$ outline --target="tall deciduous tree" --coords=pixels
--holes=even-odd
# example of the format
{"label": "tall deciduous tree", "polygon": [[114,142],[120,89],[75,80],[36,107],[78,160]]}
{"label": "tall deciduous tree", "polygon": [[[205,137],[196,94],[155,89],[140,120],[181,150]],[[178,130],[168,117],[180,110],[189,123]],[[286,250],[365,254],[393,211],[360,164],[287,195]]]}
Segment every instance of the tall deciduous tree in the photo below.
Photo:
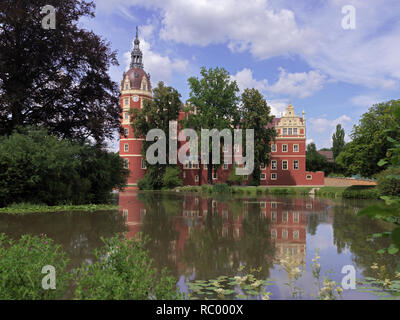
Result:
{"label": "tall deciduous tree", "polygon": [[[187,128],[191,128],[200,133],[201,129],[216,129],[220,131],[224,129],[233,129],[239,122],[240,115],[238,110],[238,106],[240,99],[238,95],[239,89],[235,80],[233,82],[228,72],[224,68],[207,69],[203,67],[200,72],[201,78],[192,77],[188,79],[190,90],[190,97],[188,101],[192,106],[196,108],[196,112],[189,113],[187,120],[183,121],[183,126]],[[207,176],[208,183],[212,185],[212,173],[213,165],[211,165],[212,155],[211,140],[210,145],[209,162]]]}
{"label": "tall deciduous tree", "polygon": [[[142,109],[134,109],[132,112],[132,127],[136,137],[145,137],[150,130],[155,129],[161,129],[165,134],[166,142],[166,163],[169,163],[169,128],[170,121],[177,121],[182,105],[179,92],[174,88],[165,86],[163,82],[159,82],[158,86],[153,91],[153,99],[144,101]],[[162,179],[166,170],[167,165],[159,164],[148,165],[146,175],[154,189],[160,189],[163,185]],[[143,141],[142,148],[142,152],[143,156],[146,156],[146,152],[149,146],[153,144],[154,142]]]}
{"label": "tall deciduous tree", "polygon": [[318,152],[315,143],[311,143],[307,145],[306,154],[306,170],[309,171],[326,171],[329,165],[327,159]]}
{"label": "tall deciduous tree", "polygon": [[276,138],[277,134],[275,130],[272,126],[268,126],[272,123],[274,117],[270,113],[271,110],[261,93],[255,89],[245,89],[241,98],[241,111],[242,117],[240,126],[243,130],[248,129],[254,129],[254,161],[253,184],[260,185],[260,165],[263,164],[268,165],[270,160],[271,146],[270,142]]}
{"label": "tall deciduous tree", "polygon": [[333,145],[332,150],[334,158],[335,160],[340,153],[343,149],[345,145],[345,139],[344,141],[345,136],[345,132],[340,123],[336,127],[336,131],[333,135],[332,137]]}
{"label": "tall deciduous tree", "polygon": [[[10,135],[14,129],[28,125],[43,125],[51,132],[62,138],[84,139],[90,137],[99,142],[106,138],[112,138],[116,129],[120,131],[120,111],[117,84],[111,80],[108,72],[111,65],[118,65],[116,53],[111,51],[108,43],[92,32],[81,28],[78,23],[81,18],[94,16],[94,1],[76,0],[1,0],[0,5],[0,135]],[[56,29],[42,29],[42,21],[45,16],[40,10],[47,5],[52,5],[56,10]]]}
{"label": "tall deciduous tree", "polygon": [[400,102],[400,100],[395,100],[377,104],[370,108],[369,111],[363,114],[358,125],[355,125],[351,135],[352,141],[348,143],[336,159],[336,162],[344,168],[347,174],[359,174],[365,177],[369,177],[385,169],[387,166],[378,166],[379,160],[385,158],[388,150],[392,145],[387,139],[389,135],[387,130],[391,129],[396,123],[393,113],[393,107]]}

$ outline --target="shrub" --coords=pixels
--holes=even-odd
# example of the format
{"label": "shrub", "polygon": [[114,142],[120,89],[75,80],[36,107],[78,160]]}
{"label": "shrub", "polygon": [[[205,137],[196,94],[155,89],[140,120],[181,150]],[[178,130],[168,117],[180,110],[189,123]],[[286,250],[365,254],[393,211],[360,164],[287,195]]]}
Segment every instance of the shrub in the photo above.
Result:
{"label": "shrub", "polygon": [[348,199],[379,199],[379,193],[376,187],[372,186],[352,186],[345,189],[342,194],[342,197]]}
{"label": "shrub", "polygon": [[201,192],[206,193],[210,193],[212,190],[212,186],[208,185],[201,185]]}
{"label": "shrub", "polygon": [[110,153],[98,147],[87,144],[79,144],[66,140],[61,140],[54,136],[49,135],[44,129],[27,128],[25,134],[15,133],[8,137],[0,137],[0,206],[6,206],[12,203],[27,202],[38,204],[56,205],[69,204],[103,203],[109,201],[112,188],[122,188],[125,184],[126,178],[129,172],[123,168],[123,162],[117,153]]}
{"label": "shrub", "polygon": [[77,287],[75,291],[75,299],[103,300],[112,299],[127,300],[168,299],[177,299],[182,297],[176,288],[176,280],[172,277],[168,276],[165,268],[159,276],[156,270],[153,266],[153,262],[150,258],[145,246],[147,239],[141,240],[138,238],[128,240],[126,239],[120,240],[118,234],[110,239],[102,239],[105,245],[100,249],[95,251],[96,261],[89,266],[85,264],[77,270],[76,277]]}
{"label": "shrub", "polygon": [[178,168],[174,167],[167,167],[162,180],[163,184],[164,187],[170,189],[177,187],[182,186],[183,182],[182,183],[182,179],[180,176],[180,172]]}
{"label": "shrub", "polygon": [[[70,275],[66,270],[68,260],[64,251],[50,239],[44,236],[36,236],[24,235],[17,241],[7,238],[6,234],[0,234],[0,300],[49,300],[62,298],[68,288]],[[42,274],[42,268],[47,265],[54,266],[56,273],[56,289],[45,290],[42,286],[42,281],[46,274]]]}
{"label": "shrub", "polygon": [[244,176],[242,175],[236,175],[235,171],[236,171],[234,167],[230,172],[228,178],[226,182],[231,186],[234,185],[241,185],[245,180]]}
{"label": "shrub", "polygon": [[[381,195],[390,196],[398,196],[400,193],[400,178],[399,180],[400,172],[400,168],[396,167],[392,167],[382,172],[378,175],[378,189],[381,194]],[[394,177],[397,176],[397,179]]]}
{"label": "shrub", "polygon": [[138,180],[137,185],[140,190],[153,190],[153,186],[151,180],[148,175],[145,175],[143,178]]}
{"label": "shrub", "polygon": [[213,186],[212,191],[214,193],[229,193],[229,188],[228,184],[224,183],[219,183],[221,184],[217,184]]}

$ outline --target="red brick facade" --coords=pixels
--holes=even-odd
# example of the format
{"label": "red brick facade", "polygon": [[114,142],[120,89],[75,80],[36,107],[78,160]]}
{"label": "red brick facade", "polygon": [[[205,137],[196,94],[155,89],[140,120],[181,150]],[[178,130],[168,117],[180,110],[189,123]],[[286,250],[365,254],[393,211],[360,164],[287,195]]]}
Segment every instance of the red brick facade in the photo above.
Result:
{"label": "red brick facade", "polygon": [[[271,156],[271,163],[261,170],[261,185],[280,186],[319,186],[324,185],[324,172],[306,172],[306,130],[304,112],[302,117],[296,115],[293,106],[289,105],[284,115],[280,118],[275,118],[272,125],[276,128],[278,135]],[[128,72],[124,73],[120,86],[121,94],[120,103],[123,110],[121,123],[126,132],[126,136],[120,136],[120,154],[130,171],[128,186],[137,186],[137,181],[144,177],[146,171],[141,153],[142,139],[136,138],[131,127],[129,111],[135,108],[140,110],[144,100],[152,98],[150,77],[142,68],[142,64],[138,66],[131,66]],[[202,164],[195,166],[186,166],[180,165],[184,185],[201,185],[207,183],[207,171],[206,166]],[[221,165],[213,175],[214,183],[226,182],[233,165]],[[185,118],[185,113],[181,112],[178,120]],[[137,49],[139,49],[139,42],[136,38]],[[247,177],[247,181],[251,182],[251,177]],[[138,50],[136,54],[141,54]]]}

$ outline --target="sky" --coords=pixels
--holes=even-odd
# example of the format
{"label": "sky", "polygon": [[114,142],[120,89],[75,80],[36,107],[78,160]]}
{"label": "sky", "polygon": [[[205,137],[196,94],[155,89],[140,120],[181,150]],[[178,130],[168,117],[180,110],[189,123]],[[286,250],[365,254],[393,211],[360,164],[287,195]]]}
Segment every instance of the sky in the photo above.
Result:
{"label": "sky", "polygon": [[110,68],[110,76],[118,83],[129,66],[136,25],[139,29],[145,71],[150,72],[153,88],[160,80],[181,92],[183,103],[189,98],[188,77],[198,77],[202,66],[207,68],[224,67],[238,83],[240,90],[254,87],[262,93],[270,106],[273,114],[279,117],[291,101],[298,115],[305,109],[307,125],[307,141],[316,143],[318,149],[332,146],[331,138],[338,123],[344,127],[346,135],[345,140],[350,141],[352,128],[373,104],[399,98],[400,74],[400,1],[395,0],[214,0],[95,0],[96,6],[95,18],[83,18],[80,23],[83,28],[92,30],[110,43],[110,47],[118,53],[119,66]]}

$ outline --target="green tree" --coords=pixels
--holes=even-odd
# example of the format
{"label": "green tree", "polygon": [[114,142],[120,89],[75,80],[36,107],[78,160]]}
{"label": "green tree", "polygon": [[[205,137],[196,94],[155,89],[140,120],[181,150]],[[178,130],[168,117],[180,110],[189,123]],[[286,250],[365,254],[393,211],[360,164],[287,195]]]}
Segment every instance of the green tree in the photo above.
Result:
{"label": "green tree", "polygon": [[[169,142],[170,138],[169,127],[170,121],[177,121],[182,105],[180,98],[181,96],[177,90],[171,87],[165,86],[163,82],[159,82],[158,86],[153,91],[153,100],[145,100],[142,109],[134,109],[132,112],[132,127],[136,137],[145,137],[150,130],[155,129],[160,129],[165,133],[166,155],[166,164],[157,164],[151,165],[147,164],[146,180],[153,189],[161,189],[163,185],[162,179],[169,163]],[[155,142],[143,141],[142,148],[142,155],[146,158],[146,152],[149,146]],[[162,137],[158,137],[159,139],[163,139]]]}
{"label": "green tree", "polygon": [[[94,17],[95,6],[93,1],[77,0],[40,0],[24,1],[2,0],[0,6],[0,135],[11,135],[14,130],[27,125],[41,125],[59,137],[83,140],[90,137],[100,142],[107,138],[113,138],[116,129],[121,130],[118,85],[111,80],[108,72],[110,67],[118,64],[115,52],[110,50],[110,45],[94,33],[81,28],[79,22],[83,18]],[[43,30],[41,22],[45,15],[41,14],[41,8],[46,5],[53,5],[56,9],[56,30]]]}
{"label": "green tree", "polygon": [[[239,89],[236,81],[232,81],[228,72],[224,68],[207,69],[203,67],[200,72],[201,78],[192,77],[188,79],[190,90],[190,97],[188,101],[190,105],[188,119],[182,121],[183,127],[195,129],[200,134],[201,129],[216,129],[220,131],[224,129],[233,129],[239,122],[239,114],[238,107],[239,99],[238,95]],[[212,173],[213,165],[211,165],[212,161],[212,149],[210,140],[210,145],[209,162],[207,176],[208,184],[213,184]]]}
{"label": "green tree", "polygon": [[274,118],[270,113],[271,110],[266,101],[258,90],[254,89],[245,89],[241,98],[241,127],[243,130],[248,129],[254,129],[254,163],[253,180],[252,184],[256,185],[260,185],[260,168],[261,164],[269,165],[270,160],[271,146],[270,142],[276,139],[277,134],[275,129],[271,125]]}
{"label": "green tree", "polygon": [[123,162],[117,153],[110,153],[97,146],[93,146],[87,143],[82,145],[65,139],[60,140],[43,129],[25,128],[24,134],[14,132],[11,136],[0,137],[0,206],[21,202],[42,203],[53,205],[69,203],[77,204],[98,203],[103,203],[109,200],[111,191],[115,188],[124,188],[128,172],[123,167]]}
{"label": "green tree", "polygon": [[334,158],[335,160],[340,153],[343,149],[345,145],[345,139],[344,141],[345,136],[345,132],[340,123],[336,127],[336,132],[333,134],[332,139],[333,143],[332,150]]}
{"label": "green tree", "polygon": [[[388,169],[385,173],[385,179],[389,179],[388,183],[392,184],[393,190],[397,187],[400,180],[400,175],[398,174],[400,167],[400,101],[396,101],[391,103],[391,107],[389,112],[393,122],[392,126],[384,132],[388,135],[386,139],[389,144],[386,157],[378,162],[377,165],[381,167],[388,166]],[[377,204],[362,210],[357,214],[361,215],[365,215],[369,217],[380,219],[393,223],[397,226],[392,232],[391,230],[392,245],[387,250],[388,253],[393,254],[397,254],[400,250],[400,197],[397,193],[396,195],[385,195],[381,197],[385,201],[386,205]],[[379,189],[382,191],[382,185]],[[398,269],[400,268],[400,263]]]}
{"label": "green tree", "polygon": [[323,156],[317,151],[315,143],[311,143],[307,145],[306,154],[306,170],[309,171],[327,171],[329,164],[326,158]]}
{"label": "green tree", "polygon": [[393,116],[393,112],[394,105],[398,104],[400,100],[387,102],[377,104],[370,108],[369,111],[362,115],[359,124],[354,126],[353,132],[351,134],[352,141],[347,144],[336,159],[337,163],[344,168],[346,174],[359,174],[365,177],[370,177],[385,169],[388,166],[378,166],[379,160],[385,158],[388,150],[391,146],[391,142],[388,139],[388,130],[394,126],[396,121]]}

